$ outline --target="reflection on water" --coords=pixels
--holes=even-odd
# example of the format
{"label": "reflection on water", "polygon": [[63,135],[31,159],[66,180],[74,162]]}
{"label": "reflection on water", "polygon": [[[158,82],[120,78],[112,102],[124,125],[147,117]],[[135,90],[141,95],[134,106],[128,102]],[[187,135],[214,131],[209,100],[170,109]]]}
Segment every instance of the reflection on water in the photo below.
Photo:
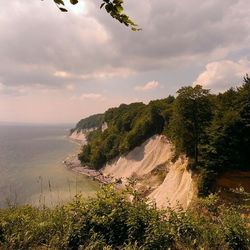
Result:
{"label": "reflection on water", "polygon": [[81,192],[84,197],[93,196],[98,188],[98,184],[85,177],[72,172],[68,170],[63,166],[62,162],[68,154],[73,153],[78,149],[78,145],[68,140],[66,136],[67,131],[64,127],[46,126],[48,127],[30,126],[0,126],[0,207],[5,206],[7,201],[13,203],[45,204],[49,206],[64,202],[74,196],[76,193]]}

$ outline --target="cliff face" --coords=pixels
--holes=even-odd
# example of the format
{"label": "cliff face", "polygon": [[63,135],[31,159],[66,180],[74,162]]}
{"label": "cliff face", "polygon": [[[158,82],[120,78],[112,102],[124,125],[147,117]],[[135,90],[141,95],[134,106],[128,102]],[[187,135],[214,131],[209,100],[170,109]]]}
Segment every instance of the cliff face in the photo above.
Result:
{"label": "cliff face", "polygon": [[[80,142],[84,145],[87,144],[87,140],[86,135],[89,133],[98,129],[98,127],[90,127],[92,128],[84,129],[80,129],[76,128],[70,133],[69,138],[74,139],[72,140],[76,140]],[[105,122],[104,122],[101,127],[102,132],[106,130],[108,127],[107,123]]]}
{"label": "cliff face", "polygon": [[192,173],[189,171],[187,171],[187,166],[188,162],[187,158],[183,157],[179,157],[177,161],[173,163],[168,166],[169,170],[162,184],[152,192],[148,197],[156,202],[157,207],[161,208],[165,208],[169,206],[174,207],[178,207],[178,205],[185,209],[187,208],[191,201],[193,197],[194,193],[194,189],[193,185],[194,185],[192,178]]}
{"label": "cliff face", "polygon": [[[127,154],[117,158],[102,168],[103,177],[111,177],[114,179],[120,179],[125,186],[132,177],[136,182],[136,188],[141,191],[152,201],[154,201],[159,208],[165,208],[169,206],[173,208],[180,206],[186,209],[190,203],[194,194],[194,186],[192,178],[192,173],[187,170],[188,160],[185,156],[181,156],[177,159],[174,160],[175,156],[175,151],[174,147],[166,137],[162,135],[155,135],[146,141],[140,146],[135,148]],[[87,129],[75,130],[71,133],[70,138],[81,142],[83,145],[87,143],[86,136],[89,132],[98,129],[95,127]],[[107,129],[107,125],[105,122],[102,126],[102,130]]]}
{"label": "cliff face", "polygon": [[125,182],[127,178],[134,176],[141,177],[146,174],[150,173],[154,168],[164,163],[170,159],[173,154],[171,145],[164,136],[154,136],[141,145],[142,146],[137,147],[126,155],[119,158],[115,160],[110,164],[106,165],[103,172],[106,175],[110,174],[116,178],[122,178]]}
{"label": "cliff face", "polygon": [[76,130],[72,132],[69,137],[70,138],[74,140],[76,140],[80,142],[82,144],[86,144],[87,142],[86,138],[86,134],[82,131],[78,131]]}
{"label": "cliff face", "polygon": [[109,175],[117,179],[121,179],[123,183],[127,183],[128,178],[135,178],[137,181],[137,188],[145,190],[145,194],[149,197],[150,200],[155,201],[157,206],[165,208],[168,206],[175,207],[179,205],[186,209],[191,201],[194,193],[194,186],[192,178],[192,173],[187,170],[188,160],[185,156],[180,156],[177,160],[173,161],[174,157],[174,146],[169,142],[165,136],[159,135],[152,137],[140,146],[137,147],[126,155],[118,158],[111,163],[106,165],[103,169],[103,175]]}

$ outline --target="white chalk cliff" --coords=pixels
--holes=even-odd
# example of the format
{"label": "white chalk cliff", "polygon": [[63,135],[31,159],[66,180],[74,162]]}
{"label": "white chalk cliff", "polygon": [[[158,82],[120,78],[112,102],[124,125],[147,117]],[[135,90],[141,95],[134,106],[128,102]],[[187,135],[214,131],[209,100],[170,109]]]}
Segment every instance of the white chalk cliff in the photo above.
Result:
{"label": "white chalk cliff", "polygon": [[191,202],[194,192],[194,185],[191,172],[187,170],[188,160],[185,156],[181,156],[173,162],[175,152],[174,147],[164,135],[156,135],[151,138],[138,147],[137,147],[127,154],[120,157],[104,167],[102,171],[105,176],[109,175],[118,179],[122,179],[123,183],[126,183],[127,179],[133,176],[139,179],[143,184],[151,178],[154,171],[156,172],[159,168],[164,169],[165,173],[165,179],[159,183],[160,182],[152,182],[150,186],[151,191],[150,191],[148,196],[150,200],[155,201],[158,207],[163,208],[170,206],[174,208],[180,205],[182,207],[186,209]]}
{"label": "white chalk cliff", "polygon": [[161,208],[165,208],[169,206],[175,208],[180,205],[182,208],[186,209],[190,203],[193,197],[194,191],[192,176],[191,172],[187,170],[187,166],[188,162],[187,158],[183,157],[179,157],[179,159],[173,163],[168,166],[169,170],[162,184],[152,192],[149,196],[150,199],[156,202],[157,207]]}
{"label": "white chalk cliff", "polygon": [[69,137],[70,138],[74,140],[76,140],[80,142],[82,143],[80,144],[86,144],[87,142],[86,138],[86,134],[82,131],[80,131],[76,130],[72,132]]}
{"label": "white chalk cliff", "polygon": [[84,145],[87,144],[87,140],[86,136],[88,133],[98,129],[97,127],[92,127],[94,128],[87,129],[83,129],[79,130],[75,129],[69,136],[70,139],[71,137],[71,139],[79,141],[80,143]]}

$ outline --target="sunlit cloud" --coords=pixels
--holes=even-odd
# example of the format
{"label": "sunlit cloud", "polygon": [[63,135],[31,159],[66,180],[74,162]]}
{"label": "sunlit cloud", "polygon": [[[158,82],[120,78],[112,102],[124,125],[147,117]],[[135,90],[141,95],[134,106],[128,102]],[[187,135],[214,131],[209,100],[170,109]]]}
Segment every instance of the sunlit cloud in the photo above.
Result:
{"label": "sunlit cloud", "polygon": [[56,77],[66,79],[76,80],[80,80],[105,79],[117,77],[127,77],[132,75],[136,72],[132,69],[126,68],[122,68],[106,67],[101,70],[97,70],[90,73],[84,74],[78,73],[80,74],[75,74],[70,72],[62,71],[55,71],[53,75]]}
{"label": "sunlit cloud", "polygon": [[65,71],[56,71],[56,73],[55,71],[53,75],[56,77],[65,78],[70,78],[74,76],[70,73]]}
{"label": "sunlit cloud", "polygon": [[74,84],[67,84],[65,88],[70,91],[74,91],[76,87],[75,86]]}
{"label": "sunlit cloud", "polygon": [[194,83],[194,85],[198,84],[203,86],[207,88],[210,88],[216,91],[223,91],[231,87],[233,87],[241,84],[242,82],[243,77],[248,73],[250,73],[250,61],[246,59],[243,59],[238,61],[226,60],[212,62],[206,65],[205,70],[199,75]]}
{"label": "sunlit cloud", "polygon": [[82,99],[89,99],[96,100],[100,100],[104,98],[101,94],[93,93],[84,93],[79,97]]}
{"label": "sunlit cloud", "polygon": [[149,91],[155,89],[159,87],[159,82],[154,80],[152,81],[151,81],[147,83],[144,85],[140,86],[136,86],[135,89],[135,90],[140,91]]}
{"label": "sunlit cloud", "polygon": [[0,82],[0,92],[3,91],[5,86]]}

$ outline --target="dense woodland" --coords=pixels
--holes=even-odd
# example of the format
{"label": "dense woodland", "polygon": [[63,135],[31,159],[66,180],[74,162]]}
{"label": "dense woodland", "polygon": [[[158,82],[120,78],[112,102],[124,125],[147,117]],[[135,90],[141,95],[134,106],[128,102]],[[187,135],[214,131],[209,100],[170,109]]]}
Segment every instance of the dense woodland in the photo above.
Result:
{"label": "dense woodland", "polygon": [[231,169],[246,170],[250,170],[250,78],[245,76],[242,86],[230,89],[225,92],[216,95],[198,85],[194,87],[183,87],[177,91],[177,97],[170,96],[165,99],[152,101],[147,105],[140,103],[133,103],[129,105],[122,104],[117,108],[111,108],[105,112],[103,120],[108,123],[108,128],[103,133],[100,129],[90,133],[88,136],[89,143],[83,147],[82,151],[79,157],[82,163],[96,169],[101,168],[105,163],[122,154],[126,153],[142,143],[153,135],[158,134],[165,134],[175,145],[177,154],[184,153],[190,158],[190,166],[193,170],[202,171],[204,178],[204,182],[201,186],[201,193],[206,193],[212,179],[214,175]]}
{"label": "dense woodland", "polygon": [[77,123],[75,128],[71,130],[71,133],[75,131],[79,132],[83,130],[86,130],[94,128],[100,129],[102,125],[104,119],[104,115],[102,114],[97,114],[90,116],[86,118],[82,119]]}

